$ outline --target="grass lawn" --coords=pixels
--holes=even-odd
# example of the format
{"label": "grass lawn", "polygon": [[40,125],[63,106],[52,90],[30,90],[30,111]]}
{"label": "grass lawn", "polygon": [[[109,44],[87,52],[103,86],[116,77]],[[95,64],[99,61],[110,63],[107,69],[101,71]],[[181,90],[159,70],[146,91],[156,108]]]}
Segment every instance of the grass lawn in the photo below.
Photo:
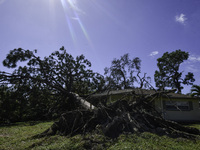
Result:
{"label": "grass lawn", "polygon": [[[33,138],[33,136],[42,132],[51,126],[53,122],[30,122],[26,123],[18,123],[12,126],[8,126],[0,127],[0,150],[21,150],[25,149],[27,150],[31,149],[40,150],[64,150],[69,149],[73,150],[92,149],[90,148],[99,149],[107,149],[111,150],[132,149],[143,150],[147,149],[152,150],[152,149],[157,150],[163,149],[168,150],[189,150],[193,150],[200,149],[200,139],[195,140],[197,141],[187,140],[182,138],[178,138],[174,139],[166,136],[158,136],[154,134],[148,133],[143,133],[139,135],[134,134],[130,135],[121,135],[118,139],[112,140],[108,139],[104,136],[95,134],[91,135],[84,135],[86,136],[77,135],[71,138],[57,135],[48,137],[38,138]],[[195,124],[193,125],[189,125],[200,129],[200,124]]]}

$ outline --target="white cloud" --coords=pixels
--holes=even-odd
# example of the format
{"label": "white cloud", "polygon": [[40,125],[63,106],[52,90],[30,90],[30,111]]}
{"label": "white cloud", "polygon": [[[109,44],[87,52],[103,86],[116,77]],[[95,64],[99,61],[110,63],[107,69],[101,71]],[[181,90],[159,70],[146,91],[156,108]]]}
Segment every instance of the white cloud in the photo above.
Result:
{"label": "white cloud", "polygon": [[196,56],[192,55],[193,56],[189,56],[188,60],[195,62],[198,62],[196,61],[200,62],[200,56]]}
{"label": "white cloud", "polygon": [[178,22],[184,25],[186,20],[188,19],[184,16],[186,15],[182,13],[180,15],[176,15],[175,18],[176,22]]}
{"label": "white cloud", "polygon": [[156,51],[152,51],[154,52],[151,52],[150,56],[154,56],[158,54],[160,52]]}
{"label": "white cloud", "polygon": [[186,71],[196,73],[200,71],[200,64],[199,66],[200,60],[200,56],[196,55],[190,55],[188,59],[185,63],[186,67],[185,65],[186,69],[185,67]]}
{"label": "white cloud", "polygon": [[196,67],[195,65],[188,65],[186,68],[188,72],[198,72],[199,71]]}

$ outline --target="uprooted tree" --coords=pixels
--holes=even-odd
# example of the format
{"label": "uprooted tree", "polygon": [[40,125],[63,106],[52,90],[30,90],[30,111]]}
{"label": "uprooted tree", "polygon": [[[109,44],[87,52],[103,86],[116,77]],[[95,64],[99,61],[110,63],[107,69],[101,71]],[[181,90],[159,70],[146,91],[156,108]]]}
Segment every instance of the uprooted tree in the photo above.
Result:
{"label": "uprooted tree", "polygon": [[[132,101],[120,100],[117,101],[108,105],[107,103],[101,104],[95,107],[78,95],[84,96],[99,90],[102,90],[104,83],[104,77],[97,73],[95,73],[88,68],[92,65],[83,55],[79,56],[78,55],[75,60],[63,47],[60,50],[53,53],[47,57],[41,58],[36,55],[36,51],[25,50],[20,48],[10,51],[3,63],[7,68],[16,68],[19,61],[25,62],[28,64],[19,67],[12,72],[13,73],[0,72],[0,80],[1,86],[0,90],[1,94],[1,98],[13,100],[8,103],[16,102],[20,115],[28,113],[32,115],[37,112],[39,117],[41,114],[50,113],[54,110],[62,114],[59,121],[55,122],[51,127],[39,136],[52,135],[58,133],[64,135],[68,135],[83,134],[89,132],[101,132],[105,135],[112,138],[116,138],[122,133],[126,132],[131,133],[150,132],[162,135],[165,134],[171,136],[192,138],[200,134],[199,130],[192,128],[187,128],[171,121],[167,121],[156,111],[152,105],[152,101],[154,98],[163,93],[157,93],[153,95],[145,97],[141,97],[135,96]],[[126,80],[125,74],[120,74],[119,78],[125,77],[121,84],[126,88],[130,85],[129,80]],[[122,71],[123,67],[120,69],[113,68],[117,73]],[[146,76],[145,76],[139,80],[143,83]],[[133,64],[133,67],[139,68],[138,64]],[[123,59],[128,59],[126,54]],[[141,62],[136,58],[136,63]],[[46,111],[40,112],[41,108]],[[8,87],[3,85],[8,84]],[[10,87],[12,92],[9,92]],[[5,103],[0,103],[1,105]]]}
{"label": "uprooted tree", "polygon": [[[18,121],[23,121],[23,115],[31,115],[24,118],[26,119],[42,119],[41,116],[45,116],[57,113],[57,116],[64,111],[69,110],[76,108],[75,102],[71,99],[69,99],[69,93],[74,92],[81,95],[86,95],[91,93],[95,91],[101,90],[104,84],[104,80],[103,76],[99,74],[94,72],[90,68],[92,63],[83,56],[85,55],[81,55],[74,58],[72,55],[68,54],[64,47],[59,50],[54,52],[47,57],[41,58],[37,55],[37,51],[25,50],[21,48],[15,49],[10,51],[5,60],[3,61],[3,65],[8,68],[15,69],[12,73],[0,71],[0,84],[1,98],[2,102],[0,104],[4,108],[8,108],[8,110],[3,111],[1,108],[0,112],[1,116],[5,116],[5,119],[10,119],[13,114],[8,115],[12,108],[16,109],[18,117],[12,117],[14,118],[18,118]],[[17,67],[18,62],[22,62],[22,66]],[[14,103],[16,106],[11,107]]]}
{"label": "uprooted tree", "polygon": [[[59,134],[63,135],[72,136],[78,134],[94,133],[94,132],[103,134],[108,137],[113,138],[117,138],[120,134],[125,133],[134,133],[149,132],[154,133],[160,135],[167,135],[171,137],[181,137],[185,138],[194,139],[200,135],[200,131],[196,128],[186,127],[175,122],[166,120],[161,116],[159,112],[156,111],[152,104],[153,99],[168,92],[157,92],[153,94],[146,96],[142,96],[134,95],[133,101],[128,101],[122,99],[108,105],[104,105],[100,103],[97,107],[91,110],[87,109],[78,109],[73,111],[69,111],[62,114],[59,120],[54,123],[51,127],[42,133],[35,137],[41,137],[51,135]],[[71,93],[71,97],[76,101],[80,101],[81,97],[76,94]]]}

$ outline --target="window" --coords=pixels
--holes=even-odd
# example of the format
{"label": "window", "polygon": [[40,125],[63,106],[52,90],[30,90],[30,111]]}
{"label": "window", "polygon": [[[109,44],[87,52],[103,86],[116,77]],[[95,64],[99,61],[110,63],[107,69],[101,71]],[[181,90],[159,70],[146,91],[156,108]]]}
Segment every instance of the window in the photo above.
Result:
{"label": "window", "polygon": [[190,101],[164,101],[163,105],[164,103],[164,107],[166,110],[177,111],[188,111],[192,110],[192,102]]}

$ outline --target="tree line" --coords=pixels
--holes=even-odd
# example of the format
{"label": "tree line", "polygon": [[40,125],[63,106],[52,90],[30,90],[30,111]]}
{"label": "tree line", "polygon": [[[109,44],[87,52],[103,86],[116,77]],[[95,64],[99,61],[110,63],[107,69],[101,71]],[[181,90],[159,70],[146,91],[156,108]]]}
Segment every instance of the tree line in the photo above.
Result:
{"label": "tree line", "polygon": [[[145,73],[141,76],[141,59],[137,57],[131,59],[128,53],[118,58],[113,59],[110,67],[106,67],[104,70],[104,76],[91,70],[91,63],[83,54],[74,58],[63,46],[60,49],[43,58],[37,56],[37,50],[32,51],[20,48],[11,50],[3,62],[4,67],[15,69],[12,73],[0,71],[0,123],[20,121],[52,119],[56,118],[65,111],[74,109],[75,105],[68,95],[71,92],[77,93],[83,97],[87,97],[88,95],[109,90],[114,90],[131,88],[135,88],[135,82],[140,86],[137,88],[153,88],[150,83],[152,79]],[[193,73],[189,72],[183,77],[183,71],[179,71],[181,63],[188,59],[190,53],[179,50],[177,50],[170,53],[164,53],[162,57],[157,59],[158,70],[155,71],[154,79],[158,90],[164,90],[167,88],[175,88],[179,94],[183,88],[183,85],[192,85],[195,80]],[[198,95],[198,85],[194,85],[192,90],[194,95]],[[17,62],[23,62],[27,65],[17,67]]]}

